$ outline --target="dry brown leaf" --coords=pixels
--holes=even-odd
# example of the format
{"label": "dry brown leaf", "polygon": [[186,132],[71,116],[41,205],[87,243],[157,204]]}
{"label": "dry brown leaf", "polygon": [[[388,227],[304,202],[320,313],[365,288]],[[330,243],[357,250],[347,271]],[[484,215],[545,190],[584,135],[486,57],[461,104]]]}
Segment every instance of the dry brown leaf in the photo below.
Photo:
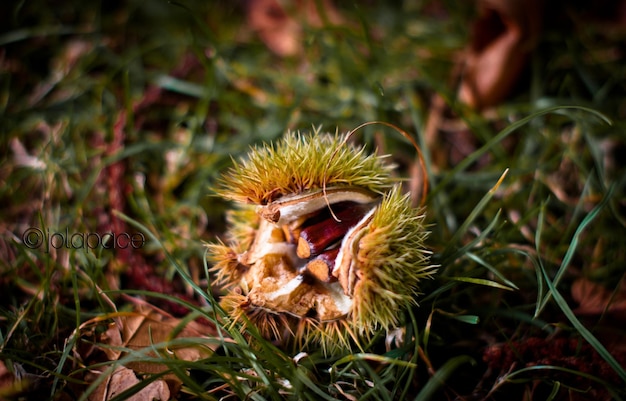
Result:
{"label": "dry brown leaf", "polygon": [[248,23],[252,29],[256,31],[260,38],[272,52],[280,56],[289,56],[297,54],[300,50],[300,40],[301,30],[296,21],[290,18],[285,11],[276,0],[253,0],[249,2],[247,13]]}
{"label": "dry brown leaf", "polygon": [[[122,326],[113,323],[100,339],[102,343],[115,347],[122,347],[134,350],[140,350],[158,343],[166,342],[172,338],[172,333],[180,324],[180,319],[174,318],[155,308],[150,308],[146,306],[138,306],[137,313],[129,316],[122,316],[119,320]],[[177,358],[192,361],[208,357],[217,345],[210,349],[204,345],[199,345],[195,347],[182,347],[170,349]],[[187,323],[176,336],[176,338],[193,337],[206,337],[208,328],[192,321]],[[140,373],[157,373],[163,371],[165,367],[157,364],[136,362],[131,367]],[[103,348],[103,350],[112,361],[118,359],[121,355],[120,351]]]}
{"label": "dry brown leaf", "polygon": [[[124,345],[133,349],[138,349],[146,347],[158,342],[166,341],[171,338],[172,331],[180,326],[181,320],[173,317],[160,310],[153,308],[139,306],[136,316],[129,317],[123,320],[122,337]],[[196,322],[192,321],[187,323],[176,336],[176,338],[191,337],[206,337],[208,333],[209,329]]]}
{"label": "dry brown leaf", "polygon": [[618,291],[613,291],[604,287],[585,278],[579,278],[572,285],[571,291],[573,299],[580,305],[574,312],[579,315],[599,315],[609,313],[613,317],[626,321],[626,282],[622,280],[621,284]]}
{"label": "dry brown leaf", "polygon": [[465,69],[458,93],[459,100],[476,109],[482,109],[499,103],[508,96],[525,68],[529,54],[536,42],[541,30],[542,12],[542,0],[480,0],[478,6],[480,16],[474,26],[473,38],[465,57]]}
{"label": "dry brown leaf", "polygon": [[[270,50],[281,57],[298,55],[302,50],[302,26],[306,24],[316,27],[322,26],[324,20],[318,9],[318,0],[298,0],[290,2],[280,2],[276,0],[249,0],[247,7],[247,22],[251,29],[255,31]],[[341,15],[329,0],[321,0],[321,6],[325,15],[330,23],[337,24],[342,21]]]}
{"label": "dry brown leaf", "polygon": [[[124,356],[123,348],[139,351],[150,347],[158,343],[164,343],[174,338],[197,337],[206,337],[214,334],[211,328],[192,321],[180,329],[181,320],[173,317],[163,311],[145,304],[138,304],[135,312],[116,314],[115,322],[110,324],[107,330],[100,335],[97,342],[106,346],[97,346],[110,361],[116,361]],[[126,389],[139,382],[137,375],[160,373],[168,369],[166,365],[157,363],[138,361],[134,361],[115,371],[88,399],[95,401],[106,400],[112,397],[112,393],[118,394]],[[145,399],[169,399],[170,395],[175,395],[182,384],[181,380],[173,374],[164,375],[162,380],[155,381],[138,393],[136,400]],[[209,357],[219,344],[209,346],[200,343],[196,345],[172,347],[164,351],[172,356],[181,360],[194,361]],[[88,382],[94,380],[101,372],[92,377],[84,378]],[[155,356],[151,350],[146,356]]]}
{"label": "dry brown leaf", "polygon": [[[101,401],[110,400],[124,391],[139,383],[140,381],[132,370],[125,367],[120,367],[115,370],[113,374],[104,381],[88,398],[89,401]],[[127,399],[131,401],[156,400],[169,400],[171,395],[167,383],[163,380],[158,380],[151,383]]]}
{"label": "dry brown leaf", "polygon": [[122,333],[114,322],[109,327],[105,332],[101,334],[99,341],[112,347],[113,348],[101,348],[101,349],[111,361],[116,360],[121,356],[122,351],[116,348],[122,347],[123,344],[122,339]]}

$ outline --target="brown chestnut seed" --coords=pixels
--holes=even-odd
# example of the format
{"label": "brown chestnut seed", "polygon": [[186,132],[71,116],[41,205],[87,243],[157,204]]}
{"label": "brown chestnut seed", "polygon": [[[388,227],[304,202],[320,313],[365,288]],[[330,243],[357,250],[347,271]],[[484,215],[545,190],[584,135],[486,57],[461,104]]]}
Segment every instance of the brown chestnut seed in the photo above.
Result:
{"label": "brown chestnut seed", "polygon": [[317,256],[307,263],[306,270],[312,275],[320,281],[327,283],[332,281],[336,281],[335,277],[331,275],[332,270],[334,266],[335,260],[339,252],[339,248],[333,248],[322,253]]}
{"label": "brown chestnut seed", "polygon": [[357,224],[362,217],[373,207],[371,204],[367,205],[356,204],[351,202],[341,202],[332,206],[335,215],[339,221],[334,218],[328,209],[306,222],[300,232],[297,244],[297,255],[301,258],[306,259],[321,253],[332,244],[340,240],[350,228]]}

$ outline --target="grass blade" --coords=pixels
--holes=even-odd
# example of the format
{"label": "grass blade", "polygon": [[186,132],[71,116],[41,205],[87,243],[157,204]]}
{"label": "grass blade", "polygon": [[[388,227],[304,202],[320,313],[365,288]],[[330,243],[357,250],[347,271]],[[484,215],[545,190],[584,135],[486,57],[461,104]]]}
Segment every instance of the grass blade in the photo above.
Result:
{"label": "grass blade", "polygon": [[616,372],[622,380],[626,383],[626,371],[604,346],[600,342],[578,319],[567,303],[567,302],[558,291],[554,282],[550,280],[546,271],[542,267],[542,273],[550,292],[556,303],[573,326],[580,334]]}
{"label": "grass blade", "polygon": [[431,400],[439,388],[443,386],[446,380],[462,365],[468,363],[475,365],[476,363],[474,359],[467,355],[461,355],[450,359],[440,368],[436,372],[421,390],[414,400],[417,401],[424,401]]}
{"label": "grass blade", "polygon": [[[553,280],[553,286],[556,287],[560,282],[576,252],[581,234],[587,227],[598,215],[607,204],[610,201],[614,187],[612,186],[599,204],[585,217],[577,228],[573,236],[567,251],[557,272]],[[536,315],[540,314],[550,300],[552,295],[551,291],[548,291],[545,297],[539,302]],[[538,227],[537,234],[537,239],[536,246],[539,247],[540,233],[540,227]]]}
{"label": "grass blade", "polygon": [[454,281],[463,282],[480,285],[501,289],[511,291],[515,289],[510,287],[491,280],[478,278],[468,277],[446,277],[446,279]]}
{"label": "grass blade", "polygon": [[597,117],[609,125],[612,124],[611,120],[603,114],[595,110],[581,106],[557,106],[538,111],[511,124],[505,128],[492,138],[485,143],[484,145],[462,161],[444,177],[434,189],[430,193],[429,197],[433,198],[440,191],[460,172],[466,169],[497,144],[521,127],[527,124],[536,118],[545,115],[553,113],[559,113],[571,110],[580,110],[591,114]]}

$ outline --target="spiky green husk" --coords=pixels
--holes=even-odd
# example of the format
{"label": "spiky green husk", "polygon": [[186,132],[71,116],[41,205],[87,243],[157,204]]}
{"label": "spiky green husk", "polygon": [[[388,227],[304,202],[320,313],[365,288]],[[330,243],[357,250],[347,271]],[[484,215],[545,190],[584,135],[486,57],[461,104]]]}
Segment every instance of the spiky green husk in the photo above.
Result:
{"label": "spiky green husk", "polygon": [[[398,325],[402,311],[414,304],[419,291],[419,281],[435,274],[435,266],[429,264],[429,252],[425,247],[425,241],[428,235],[424,223],[424,215],[417,209],[411,208],[409,195],[402,195],[399,186],[395,186],[382,200],[363,236],[359,240],[356,258],[358,279],[354,289],[352,310],[345,318],[332,321],[323,321],[273,312],[251,304],[247,296],[239,294],[226,296],[222,304],[234,320],[240,320],[243,316],[258,328],[262,335],[286,346],[291,345],[301,349],[309,344],[320,345],[324,353],[332,353],[336,350],[350,348],[354,344],[359,346],[379,330],[390,329]],[[221,267],[229,266],[227,261],[222,261]]]}
{"label": "spiky green husk", "polygon": [[423,245],[428,234],[420,211],[411,207],[408,195],[402,195],[400,187],[391,176],[392,167],[384,163],[381,157],[365,154],[364,149],[343,144],[346,136],[323,134],[316,131],[310,134],[290,133],[274,145],[263,145],[252,150],[247,158],[236,164],[223,178],[219,192],[224,197],[245,204],[265,205],[285,195],[297,194],[324,186],[360,188],[380,194],[381,200],[369,223],[356,238],[353,264],[349,266],[350,281],[355,283],[353,288],[343,288],[351,298],[351,309],[347,314],[332,320],[322,320],[304,314],[297,314],[283,305],[275,310],[269,307],[276,301],[262,298],[275,290],[265,289],[265,274],[271,274],[274,281],[284,273],[273,259],[282,255],[267,254],[253,265],[242,266],[239,259],[248,253],[258,239],[259,230],[267,231],[254,207],[244,206],[229,213],[228,243],[210,244],[209,253],[219,280],[233,287],[234,291],[223,297],[221,304],[234,321],[254,325],[262,336],[286,347],[303,348],[310,344],[320,345],[324,353],[360,346],[380,330],[390,329],[398,325],[402,311],[416,303],[420,280],[435,274],[435,267],[429,264],[429,252]]}
{"label": "spiky green husk", "polygon": [[277,144],[266,144],[253,148],[247,158],[235,164],[225,175],[216,191],[225,198],[244,203],[267,204],[284,195],[297,193],[324,186],[355,186],[368,189],[373,192],[383,194],[394,184],[390,174],[393,167],[383,162],[383,157],[365,154],[365,149],[343,144],[345,136],[338,134],[323,134],[315,129],[312,133],[288,132]]}
{"label": "spiky green husk", "polygon": [[238,283],[244,271],[243,267],[239,264],[238,255],[249,249],[254,239],[259,223],[259,217],[254,208],[247,205],[239,205],[239,207],[228,212],[227,217],[227,222],[229,227],[227,240],[226,244],[220,240],[216,243],[211,243],[207,244],[208,252],[208,259],[213,265],[210,270],[215,273],[218,283],[229,287]]}
{"label": "spiky green husk", "polygon": [[229,244],[235,245],[237,253],[241,253],[250,248],[256,234],[256,230],[258,229],[260,218],[255,209],[256,208],[249,205],[244,205],[240,204],[234,209],[230,210],[227,214],[227,222],[229,226],[228,235],[228,240]]}
{"label": "spiky green husk", "polygon": [[209,270],[215,273],[217,281],[220,284],[228,286],[235,285],[240,279],[242,273],[239,268],[238,255],[233,248],[224,244],[224,243],[220,241],[217,243],[211,243],[207,244],[208,251],[207,256],[213,267]]}
{"label": "spiky green husk", "polygon": [[401,194],[399,186],[395,186],[383,199],[364,235],[359,242],[359,250],[357,254],[358,274],[359,279],[353,294],[354,303],[350,318],[353,326],[359,335],[372,334],[378,327],[389,328],[398,324],[399,312],[414,303],[419,291],[418,281],[431,276],[435,273],[435,267],[429,264],[429,252],[425,247],[425,240],[428,234],[424,225],[424,215],[417,210],[411,207],[409,196]]}
{"label": "spiky green husk", "polygon": [[310,345],[319,346],[324,354],[328,355],[340,350],[350,349],[353,344],[360,344],[360,339],[353,331],[349,321],[342,319],[325,322],[321,322],[317,319],[305,317],[298,317],[282,313],[276,313],[251,304],[246,296],[241,294],[230,294],[223,297],[220,304],[233,320],[233,325],[236,321],[243,323],[241,327],[243,332],[249,323],[258,330],[261,336],[277,344],[296,350],[306,349]]}

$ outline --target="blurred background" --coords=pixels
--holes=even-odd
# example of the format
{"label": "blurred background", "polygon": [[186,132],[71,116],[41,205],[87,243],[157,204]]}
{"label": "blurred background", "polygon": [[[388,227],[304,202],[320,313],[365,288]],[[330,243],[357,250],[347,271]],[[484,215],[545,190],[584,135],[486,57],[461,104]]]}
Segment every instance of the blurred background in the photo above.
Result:
{"label": "blurred background", "polygon": [[[186,316],[190,309],[172,299],[152,297],[147,292],[166,294],[202,308],[208,304],[190,282],[218,297],[222,289],[212,287],[204,269],[204,242],[217,240],[225,229],[225,212],[232,206],[213,195],[211,188],[224,170],[256,144],[275,140],[288,130],[347,131],[369,120],[394,124],[415,137],[423,151],[427,170],[422,173],[414,151],[395,131],[378,126],[367,127],[354,138],[372,150],[389,155],[418,203],[425,173],[432,189],[426,199],[434,262],[442,265],[439,278],[425,286],[426,298],[416,310],[417,327],[430,327],[408,339],[424,350],[418,372],[400,376],[401,390],[386,382],[377,396],[390,399],[417,392],[452,355],[471,355],[480,368],[460,373],[458,385],[443,386],[442,395],[467,399],[497,398],[498,385],[516,369],[537,365],[558,366],[558,375],[518,375],[506,396],[611,397],[623,392],[626,247],[625,159],[626,143],[626,1],[595,2],[522,0],[343,2],[327,0],[169,1],[7,1],[0,4],[0,325],[2,362],[0,393],[23,394],[14,384],[27,377],[41,393],[57,399],[81,393],[70,385],[72,377],[86,387],[90,381],[75,370],[92,362],[67,341],[83,322],[115,309],[98,292],[122,290],[107,298],[122,310],[132,301],[119,294],[133,290],[174,319]],[[24,234],[32,227],[54,233],[142,233],[148,240],[140,249],[83,248],[34,246]],[[348,390],[337,384],[337,377],[321,376],[314,380],[322,391],[341,399],[355,399],[369,393],[366,373]],[[553,280],[563,294],[562,302],[553,303],[545,280]],[[589,333],[568,318],[567,304]],[[500,187],[489,192],[507,168],[508,176]],[[399,356],[413,362],[418,353],[406,351]],[[589,381],[578,387],[573,384],[580,376]],[[208,380],[203,388],[220,387]],[[190,279],[181,279],[180,265]]]}

